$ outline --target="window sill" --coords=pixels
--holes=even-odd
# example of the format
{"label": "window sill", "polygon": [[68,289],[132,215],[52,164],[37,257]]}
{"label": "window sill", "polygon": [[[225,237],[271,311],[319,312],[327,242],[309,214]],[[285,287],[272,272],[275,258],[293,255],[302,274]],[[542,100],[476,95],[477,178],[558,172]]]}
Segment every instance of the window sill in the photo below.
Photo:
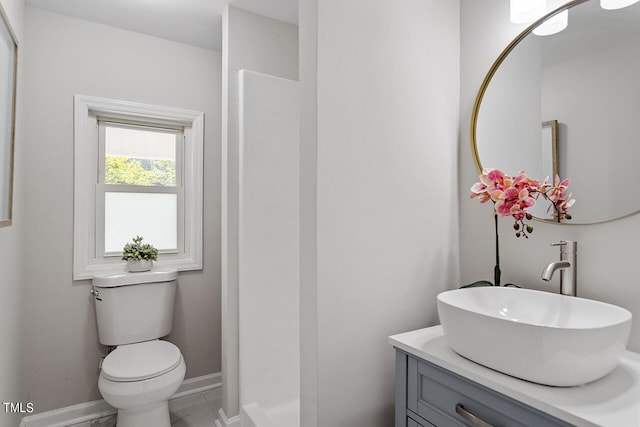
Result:
{"label": "window sill", "polygon": [[[111,261],[97,262],[88,264],[80,271],[74,271],[73,280],[90,280],[97,274],[101,274],[114,272],[115,273],[124,271],[127,263],[118,258]],[[180,271],[187,271],[202,270],[202,264],[187,256],[176,256],[167,256],[167,258],[158,260],[153,262],[153,268],[174,268]]]}

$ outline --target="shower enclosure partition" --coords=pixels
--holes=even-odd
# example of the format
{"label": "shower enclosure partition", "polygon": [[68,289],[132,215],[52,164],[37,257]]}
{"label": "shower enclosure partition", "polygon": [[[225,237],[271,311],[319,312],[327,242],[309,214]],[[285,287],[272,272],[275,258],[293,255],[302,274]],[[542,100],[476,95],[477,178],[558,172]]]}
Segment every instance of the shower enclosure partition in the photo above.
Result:
{"label": "shower enclosure partition", "polygon": [[298,82],[249,71],[243,70],[239,72],[239,161],[239,249],[238,253],[239,307],[239,366],[240,418],[242,427],[296,427],[300,425],[299,416],[300,371],[299,352],[299,96]]}

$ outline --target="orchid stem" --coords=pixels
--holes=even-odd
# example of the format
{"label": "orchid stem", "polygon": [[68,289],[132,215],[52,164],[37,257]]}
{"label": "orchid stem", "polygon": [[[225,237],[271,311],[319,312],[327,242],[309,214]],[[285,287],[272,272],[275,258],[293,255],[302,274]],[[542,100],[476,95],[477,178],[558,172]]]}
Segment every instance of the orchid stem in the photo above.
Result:
{"label": "orchid stem", "polygon": [[500,278],[501,274],[500,267],[499,244],[498,223],[498,215],[494,212],[495,234],[495,244],[496,264],[494,268],[494,286],[500,286]]}

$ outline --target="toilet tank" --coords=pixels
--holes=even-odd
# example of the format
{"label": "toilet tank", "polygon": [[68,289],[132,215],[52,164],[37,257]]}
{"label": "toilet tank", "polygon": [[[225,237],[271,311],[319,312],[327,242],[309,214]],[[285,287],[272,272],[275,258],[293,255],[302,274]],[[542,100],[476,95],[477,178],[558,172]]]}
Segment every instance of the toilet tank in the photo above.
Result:
{"label": "toilet tank", "polygon": [[97,321],[99,342],[104,345],[114,346],[151,340],[168,335],[172,329],[175,296],[177,283],[177,269],[156,269],[146,272],[126,273],[95,275],[92,281]]}

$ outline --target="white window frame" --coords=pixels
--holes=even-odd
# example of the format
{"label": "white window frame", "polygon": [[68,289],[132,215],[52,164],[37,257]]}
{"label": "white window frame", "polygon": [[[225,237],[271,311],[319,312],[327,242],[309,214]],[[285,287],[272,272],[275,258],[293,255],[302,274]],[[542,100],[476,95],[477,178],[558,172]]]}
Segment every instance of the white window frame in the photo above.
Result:
{"label": "white window frame", "polygon": [[99,173],[98,119],[109,119],[119,122],[154,124],[159,126],[184,128],[184,138],[182,149],[183,166],[181,176],[184,197],[182,218],[178,217],[179,249],[177,253],[161,253],[155,265],[159,267],[173,267],[181,271],[203,269],[203,242],[202,235],[203,213],[203,157],[204,135],[204,113],[195,111],[78,95],[74,95],[74,231],[73,280],[91,279],[97,273],[122,271],[124,263],[121,258],[98,253],[96,247],[98,222],[103,215],[98,214],[96,207],[96,196]]}

